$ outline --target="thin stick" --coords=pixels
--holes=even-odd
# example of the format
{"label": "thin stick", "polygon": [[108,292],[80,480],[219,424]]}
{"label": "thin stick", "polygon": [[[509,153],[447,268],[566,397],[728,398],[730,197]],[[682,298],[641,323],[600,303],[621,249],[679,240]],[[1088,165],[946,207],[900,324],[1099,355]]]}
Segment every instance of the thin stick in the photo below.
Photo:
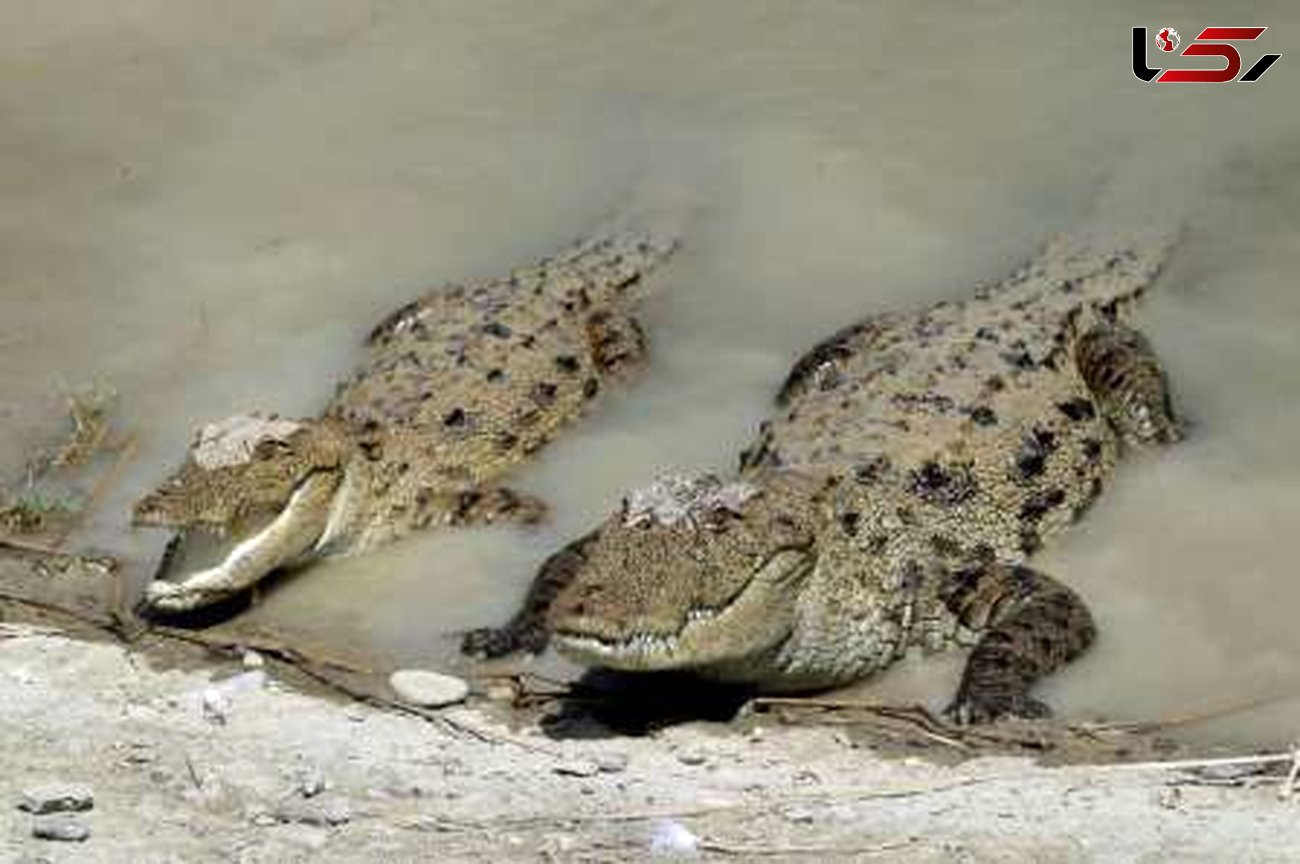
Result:
{"label": "thin stick", "polygon": [[1131,733],[1146,733],[1179,726],[1191,725],[1234,715],[1276,703],[1292,700],[1296,698],[1294,694],[1277,694],[1254,698],[1212,709],[1203,710],[1152,721],[1120,721],[1104,723],[1072,723],[1070,727],[1086,733],[1126,732]]}
{"label": "thin stick", "polygon": [[1297,758],[1294,752],[1254,755],[1250,756],[1176,760],[1110,764],[1094,766],[1100,770],[1112,771],[1177,770],[1224,766],[1278,764],[1292,762]]}
{"label": "thin stick", "polygon": [[873,711],[892,710],[899,710],[897,706],[891,706],[885,704],[832,698],[814,697],[793,697],[762,696],[751,699],[750,704],[758,706],[777,706],[814,707],[832,709],[853,709]]}
{"label": "thin stick", "polygon": [[374,675],[374,671],[345,660],[327,656],[321,656],[292,647],[277,639],[251,634],[244,636],[224,636],[159,625],[150,628],[148,632],[180,641],[188,642],[212,649],[231,651],[250,649],[272,656],[297,667],[308,665],[330,668],[353,674]]}
{"label": "thin stick", "polygon": [[923,706],[892,706],[886,704],[818,697],[757,697],[749,701],[751,705],[780,707],[785,706],[822,708],[830,710],[857,710],[910,724],[918,734],[943,745],[966,751],[972,750],[971,745],[949,735],[934,730],[936,726],[948,731],[946,727],[934,719]]}
{"label": "thin stick", "polygon": [[1300,776],[1300,746],[1294,746],[1292,753],[1292,764],[1285,781],[1280,791],[1279,796],[1282,800],[1287,800],[1294,794],[1297,777]]}
{"label": "thin stick", "polygon": [[0,537],[0,550],[11,550],[16,553],[22,553],[61,557],[78,557],[51,546],[34,543],[9,537]]}
{"label": "thin stick", "polygon": [[188,774],[196,790],[202,791],[203,785],[201,778],[197,771],[195,766],[188,752],[184,752],[183,755]]}
{"label": "thin stick", "polygon": [[869,846],[852,847],[848,846],[745,846],[706,840],[698,844],[699,849],[720,854],[753,857],[776,855],[873,855],[914,845],[919,841],[916,837]]}

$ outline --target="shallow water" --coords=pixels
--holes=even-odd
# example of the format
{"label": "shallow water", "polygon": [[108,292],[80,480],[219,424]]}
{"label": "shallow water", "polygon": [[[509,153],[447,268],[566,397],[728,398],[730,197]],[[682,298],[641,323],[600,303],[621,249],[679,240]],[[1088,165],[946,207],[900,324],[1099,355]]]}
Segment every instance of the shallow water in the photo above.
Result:
{"label": "shallow water", "polygon": [[[285,631],[387,662],[454,665],[455,631],[503,617],[546,552],[603,514],[624,490],[667,468],[728,468],[798,350],[857,316],[953,296],[1005,274],[1056,230],[1181,218],[1189,235],[1143,316],[1195,427],[1191,441],[1168,453],[1134,459],[1084,523],[1039,560],[1090,599],[1105,635],[1095,651],[1044,689],[1069,716],[1152,719],[1198,713],[1300,692],[1292,527],[1300,521],[1300,462],[1293,449],[1300,408],[1300,296],[1294,279],[1300,218],[1300,122],[1294,108],[1300,10],[1292,3],[1148,3],[1140,20],[1122,2],[1003,4],[973,12],[842,3],[392,2],[277,0],[255,4],[82,0],[57,4],[0,3],[0,425],[0,464],[17,467],[23,452],[54,433],[66,387],[94,379],[114,385],[141,440],[137,456],[88,529],[86,542],[138,551],[157,541],[123,531],[128,504],[177,460],[194,425],[245,410],[314,414],[358,356],[358,340],[378,318],[432,283],[496,273],[550,251],[643,188],[685,184],[699,202],[682,254],[660,276],[644,317],[652,341],[653,367],[519,478],[552,502],[556,520],[533,536],[493,530],[417,538],[369,557],[318,566],[280,586],[252,615]],[[1285,55],[1259,83],[1216,86],[1141,85],[1129,71],[1129,27],[1176,25],[1187,38],[1207,24],[1269,24],[1264,49]],[[1195,727],[1206,736],[1290,741],[1300,729],[1300,699]],[[892,674],[881,687],[940,694],[953,664]]]}

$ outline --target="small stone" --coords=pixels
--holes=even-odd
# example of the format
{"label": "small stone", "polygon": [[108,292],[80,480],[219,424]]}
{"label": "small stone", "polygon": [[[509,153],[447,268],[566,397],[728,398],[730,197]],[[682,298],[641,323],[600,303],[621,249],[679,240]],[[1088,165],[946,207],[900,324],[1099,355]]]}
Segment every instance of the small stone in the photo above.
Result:
{"label": "small stone", "polygon": [[708,760],[708,755],[700,751],[685,751],[677,754],[677,759],[681,764],[689,766],[697,766],[704,765]]}
{"label": "small stone", "polygon": [[347,823],[352,820],[352,813],[351,806],[344,800],[339,799],[323,803],[320,810],[324,824],[328,826],[335,826]]}
{"label": "small stone", "polygon": [[66,842],[83,842],[90,837],[90,828],[74,816],[64,813],[37,818],[33,824],[32,835],[38,839]]}
{"label": "small stone", "polygon": [[661,819],[652,824],[649,848],[652,855],[692,856],[696,854],[700,839],[681,823],[672,819]]}
{"label": "small stone", "polygon": [[272,813],[278,822],[290,823],[323,827],[331,827],[347,823],[352,819],[351,806],[344,798],[326,798],[306,800],[291,800],[283,802]]}
{"label": "small stone", "polygon": [[249,670],[260,669],[264,667],[265,663],[264,657],[258,652],[251,650],[246,650],[242,656],[242,664],[245,669]]}
{"label": "small stone", "polygon": [[92,809],[94,801],[92,788],[83,784],[45,784],[24,789],[18,804],[18,809],[35,814],[82,811]]}
{"label": "small stone", "polygon": [[557,764],[553,769],[554,773],[562,776],[585,777],[590,777],[599,773],[601,769],[596,762],[585,760],[574,760]]}
{"label": "small stone", "polygon": [[496,702],[509,703],[513,703],[518,695],[518,690],[513,682],[494,682],[487,687],[485,696],[490,700]]}
{"label": "small stone", "polygon": [[227,721],[230,710],[230,701],[221,690],[215,687],[205,687],[201,695],[201,705],[203,716],[208,722],[218,725],[224,725]]}
{"label": "small stone", "polygon": [[795,807],[785,810],[783,814],[785,819],[790,822],[796,824],[808,824],[813,822],[815,818],[813,812],[804,808]]}
{"label": "small stone", "polygon": [[1224,764],[1218,765],[1208,765],[1193,769],[1190,773],[1210,783],[1228,785],[1240,784],[1245,778],[1262,773],[1265,767],[1260,765]]}
{"label": "small stone", "polygon": [[327,785],[324,777],[319,770],[312,769],[299,781],[298,790],[305,798],[311,798],[316,796],[325,791]]}
{"label": "small stone", "polygon": [[457,703],[465,699],[469,691],[468,684],[461,679],[448,675],[424,670],[406,669],[393,672],[389,680],[390,686],[401,699],[410,703],[425,707],[440,707]]}
{"label": "small stone", "polygon": [[612,774],[624,772],[629,764],[629,758],[627,754],[623,753],[610,753],[597,756],[595,761],[597,766],[602,773],[608,773]]}

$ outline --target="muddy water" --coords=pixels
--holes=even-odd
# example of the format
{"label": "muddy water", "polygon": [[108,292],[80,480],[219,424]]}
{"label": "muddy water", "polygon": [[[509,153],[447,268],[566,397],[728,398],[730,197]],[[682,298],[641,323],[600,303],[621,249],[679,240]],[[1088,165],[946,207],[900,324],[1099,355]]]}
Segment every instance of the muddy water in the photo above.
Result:
{"label": "muddy water", "polygon": [[[685,184],[700,202],[682,254],[662,275],[646,312],[654,367],[519,479],[554,504],[555,522],[533,536],[491,530],[418,538],[364,559],[330,563],[288,581],[252,614],[255,622],[384,662],[454,665],[455,631],[504,616],[544,553],[601,515],[624,489],[666,468],[728,468],[793,355],[821,335],[864,313],[945,298],[1006,273],[1054,230],[1181,217],[1189,237],[1144,315],[1195,426],[1191,441],[1166,454],[1134,460],[1085,524],[1040,559],[1090,599],[1105,633],[1095,652],[1049,685],[1048,697],[1073,716],[1153,719],[1300,693],[1294,525],[1300,524],[1300,463],[1293,444],[1300,414],[1300,293],[1294,280],[1300,212],[1300,126],[1294,111],[1300,16],[1294,4],[1149,3],[1139,20],[1122,2],[1011,4],[974,13],[849,3],[381,2],[290,0],[238,5],[154,0],[71,0],[58,4],[0,3],[0,418],[4,466],[53,432],[65,388],[92,379],[114,385],[140,438],[135,461],[96,513],[85,541],[144,554],[157,543],[123,528],[128,503],[176,461],[193,425],[243,410],[314,414],[352,363],[368,325],[433,282],[495,273],[549,251],[641,188]],[[1269,24],[1267,51],[1290,52],[1256,85],[1142,86],[1129,71],[1129,27],[1176,25],[1187,40],[1204,25]],[[1300,700],[1197,726],[1198,735],[1283,741],[1300,732]],[[889,675],[883,691],[942,693],[951,663]]]}

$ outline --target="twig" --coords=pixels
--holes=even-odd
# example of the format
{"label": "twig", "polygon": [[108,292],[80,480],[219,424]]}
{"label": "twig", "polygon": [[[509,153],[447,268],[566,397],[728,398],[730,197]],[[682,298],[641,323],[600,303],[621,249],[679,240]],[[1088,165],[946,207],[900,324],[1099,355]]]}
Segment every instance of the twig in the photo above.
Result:
{"label": "twig", "polygon": [[878,703],[822,697],[794,697],[760,696],[750,700],[750,704],[756,706],[778,706],[813,707],[831,709],[849,709],[871,711],[898,710],[898,707]]}
{"label": "twig", "polygon": [[1295,792],[1297,778],[1300,774],[1300,745],[1295,745],[1292,751],[1292,764],[1290,769],[1279,793],[1279,797],[1283,800],[1290,799]]}
{"label": "twig", "polygon": [[1134,763],[1123,763],[1095,766],[1098,770],[1111,771],[1186,770],[1200,768],[1227,766],[1281,764],[1295,761],[1298,756],[1294,751],[1285,753],[1255,755],[1249,756],[1140,762]]}
{"label": "twig", "polygon": [[1120,721],[1100,723],[1072,723],[1069,728],[1087,734],[1112,732],[1146,734],[1166,729],[1219,719],[1295,698],[1294,694],[1278,694],[1246,700],[1217,708],[1198,711],[1152,721]]}
{"label": "twig", "polygon": [[868,846],[749,846],[735,845],[718,841],[703,840],[697,845],[700,850],[721,854],[754,857],[778,855],[873,855],[914,845],[919,842],[918,838],[905,838],[907,839]]}
{"label": "twig", "polygon": [[76,557],[69,553],[50,546],[3,536],[0,540],[0,552],[7,549],[19,553],[63,557]]}
{"label": "twig", "polygon": [[[781,707],[786,706],[859,711],[909,724],[920,735],[943,745],[966,751],[972,750],[972,746],[947,733],[949,728],[937,720],[922,706],[898,706],[876,703],[821,697],[755,697],[749,704],[756,707],[766,706]],[[951,730],[958,734],[963,734],[958,730]]]}
{"label": "twig", "polygon": [[226,636],[159,625],[150,628],[148,632],[161,636],[202,646],[211,649],[231,652],[252,649],[297,667],[312,666],[337,669],[343,672],[364,675],[374,675],[374,671],[341,659],[311,654],[288,645],[274,638],[249,634],[242,636]]}
{"label": "twig", "polygon": [[26,624],[12,624],[0,623],[0,639],[45,637],[59,635],[59,631],[55,628]]}
{"label": "twig", "polygon": [[202,791],[203,785],[201,778],[196,769],[188,752],[184,752],[183,757],[187,770],[189,776],[196,790]]}

